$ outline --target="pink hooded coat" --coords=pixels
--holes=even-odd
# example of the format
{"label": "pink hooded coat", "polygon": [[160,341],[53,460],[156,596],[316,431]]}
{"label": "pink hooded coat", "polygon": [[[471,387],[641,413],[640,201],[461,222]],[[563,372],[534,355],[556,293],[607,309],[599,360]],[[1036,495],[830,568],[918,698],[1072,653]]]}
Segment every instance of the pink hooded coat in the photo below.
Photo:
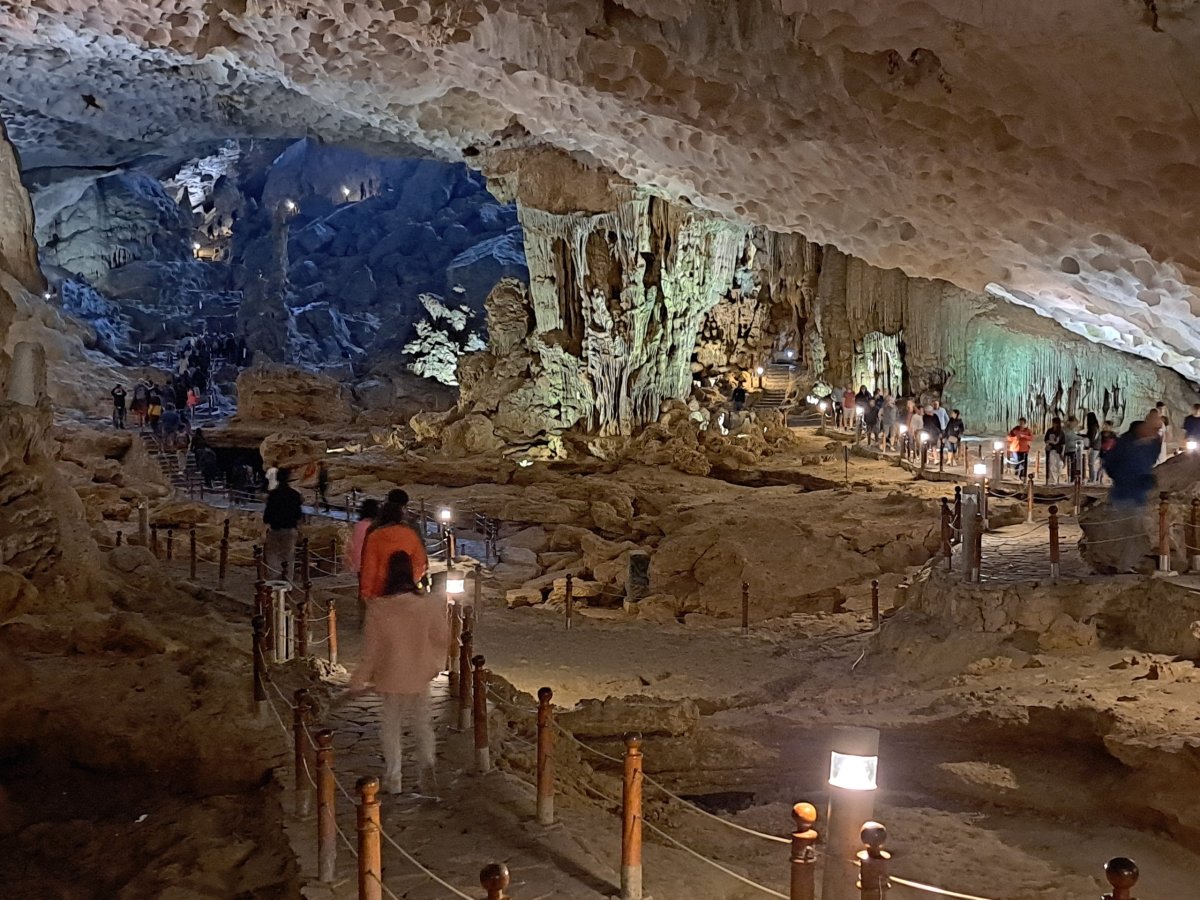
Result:
{"label": "pink hooded coat", "polygon": [[368,600],[363,656],[351,679],[351,686],[357,688],[371,686],[379,693],[416,694],[424,692],[433,678],[443,671],[450,634],[445,598],[440,595],[408,594],[382,596]]}

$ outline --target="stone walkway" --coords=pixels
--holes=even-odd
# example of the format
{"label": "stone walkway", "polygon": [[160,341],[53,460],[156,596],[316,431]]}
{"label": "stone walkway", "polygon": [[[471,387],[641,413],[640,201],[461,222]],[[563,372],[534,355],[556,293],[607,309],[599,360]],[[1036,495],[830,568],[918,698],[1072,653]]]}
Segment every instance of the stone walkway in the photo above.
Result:
{"label": "stone walkway", "polygon": [[[1010,526],[983,534],[982,543],[981,581],[985,583],[1008,583],[1049,580],[1051,576],[1048,522],[1040,522]],[[1083,532],[1073,520],[1061,520],[1059,528],[1060,565],[1059,579],[1080,579],[1094,574],[1079,552],[1078,544]]]}

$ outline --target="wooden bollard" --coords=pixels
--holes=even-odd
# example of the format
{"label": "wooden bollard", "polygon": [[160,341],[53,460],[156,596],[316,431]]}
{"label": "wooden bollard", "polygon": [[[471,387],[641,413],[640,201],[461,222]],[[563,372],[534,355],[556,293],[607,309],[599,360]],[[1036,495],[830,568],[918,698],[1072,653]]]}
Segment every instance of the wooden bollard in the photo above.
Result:
{"label": "wooden bollard", "polygon": [[459,639],[463,628],[460,614],[461,606],[455,601],[450,601],[447,605],[447,613],[449,628],[449,636],[446,654],[446,669],[448,673],[450,690],[452,695],[456,693],[460,677]]}
{"label": "wooden bollard", "polygon": [[573,604],[573,576],[568,572],[565,581],[564,620],[565,630],[571,630],[572,626]]}
{"label": "wooden bollard", "polygon": [[626,751],[624,759],[622,801],[622,832],[620,880],[621,886],[621,900],[641,900],[643,895],[642,882],[642,809],[643,759],[640,734],[627,734],[625,738]]}
{"label": "wooden bollard", "polygon": [[812,804],[802,802],[794,805],[792,811],[794,826],[791,844],[790,889],[789,900],[815,900],[816,843],[819,836],[813,827],[817,818],[817,811]]}
{"label": "wooden bollard", "polygon": [[486,891],[486,900],[511,900],[506,890],[511,880],[508,868],[502,863],[492,863],[481,870],[479,878],[481,887]]}
{"label": "wooden bollard", "polygon": [[192,581],[196,581],[197,571],[197,543],[196,528],[194,525],[189,527],[189,574]]}
{"label": "wooden bollard", "polygon": [[459,719],[459,729],[464,732],[470,728],[473,711],[472,690],[473,679],[470,675],[471,671],[471,661],[473,654],[473,635],[470,629],[464,628],[459,637],[459,667],[462,674],[459,680],[457,696]]}
{"label": "wooden bollard", "polygon": [[375,776],[359,778],[356,787],[359,797],[357,813],[358,848],[358,900],[383,900],[381,849],[380,803],[377,797],[379,782]]}
{"label": "wooden bollard", "polygon": [[316,734],[317,826],[318,881],[328,883],[334,882],[337,856],[335,778],[334,771],[333,731],[323,730]]}
{"label": "wooden bollard", "polygon": [[873,579],[871,583],[871,610],[872,624],[874,628],[879,629],[881,619],[880,606],[880,598],[879,591],[880,583],[878,579]]}
{"label": "wooden bollard", "polygon": [[296,634],[296,655],[303,658],[308,656],[309,634],[309,617],[311,585],[305,585],[300,599],[297,605]]}
{"label": "wooden bollard", "polygon": [[174,530],[172,527],[167,530],[166,551],[166,560],[170,562],[173,558]]}
{"label": "wooden bollard", "polygon": [[263,546],[255,545],[253,549],[253,553],[256,570],[256,580],[260,582],[265,582],[267,577]]}
{"label": "wooden bollard", "polygon": [[890,887],[888,876],[889,853],[882,849],[887,837],[886,828],[879,823],[871,821],[864,824],[861,831],[861,838],[866,848],[856,854],[860,866],[858,884],[861,900],[884,900]]}
{"label": "wooden bollard", "polygon": [[328,601],[327,612],[328,646],[328,659],[331,665],[338,665],[338,645],[336,599],[331,596]]}
{"label": "wooden bollard", "polygon": [[[1192,498],[1190,509],[1190,517],[1188,533],[1188,549],[1189,569],[1193,572],[1200,571],[1200,499]],[[120,534],[118,531],[118,539]]]}
{"label": "wooden bollard", "polygon": [[1027,477],[1026,506],[1026,524],[1032,524],[1034,520],[1034,481],[1032,476]]}
{"label": "wooden bollard", "polygon": [[295,814],[299,817],[306,817],[311,811],[311,793],[309,785],[311,748],[307,729],[311,722],[312,705],[307,688],[297,688],[294,693],[293,719],[294,757],[294,788]]}
{"label": "wooden bollard", "polygon": [[300,539],[300,568],[301,581],[306,584],[311,581],[311,555],[308,537]]}
{"label": "wooden bollard", "polygon": [[1049,507],[1049,523],[1050,559],[1051,577],[1055,579],[1059,578],[1060,564],[1059,531],[1058,507],[1055,503]]}
{"label": "wooden bollard", "polygon": [[1139,879],[1139,871],[1135,862],[1131,859],[1123,857],[1116,857],[1108,861],[1104,867],[1105,876],[1113,890],[1104,896],[1101,900],[1135,900],[1132,891]]}
{"label": "wooden bollard", "polygon": [[536,791],[537,795],[537,819],[540,825],[551,825],[554,821],[554,802],[555,782],[553,753],[554,743],[552,697],[553,693],[550,687],[541,687],[538,692],[537,735],[536,743],[537,763]]}
{"label": "wooden bollard", "polygon": [[475,620],[478,621],[482,608],[482,564],[477,564],[475,568],[474,591],[474,598],[473,607]]}
{"label": "wooden bollard", "polygon": [[746,581],[741,583],[741,609],[742,615],[741,634],[746,637],[749,633],[749,585]]}
{"label": "wooden bollard", "polygon": [[1161,491],[1160,496],[1158,523],[1158,551],[1159,559],[1158,568],[1161,573],[1171,572],[1169,522],[1169,494]]}
{"label": "wooden bollard", "polygon": [[941,535],[942,551],[943,555],[946,560],[948,569],[952,568],[952,553],[951,546],[952,536],[951,513],[948,498],[942,498],[941,503]]}
{"label": "wooden bollard", "polygon": [[159,557],[159,549],[158,528],[157,524],[150,524],[151,550],[154,556],[157,558]]}
{"label": "wooden bollard", "polygon": [[473,723],[476,773],[485,774],[491,770],[490,759],[487,714],[487,674],[484,668],[485,658],[481,655],[475,655],[471,660],[473,668]]}
{"label": "wooden bollard", "polygon": [[427,534],[426,523],[426,502],[423,497],[419,502],[419,510],[418,515],[419,525],[418,532],[423,537]]}
{"label": "wooden bollard", "polygon": [[982,561],[982,536],[984,529],[984,518],[982,512],[977,509],[974,518],[974,530],[971,547],[967,548],[971,562],[970,568],[971,574],[970,581],[977,583],[981,581]]}
{"label": "wooden bollard", "polygon": [[[953,513],[953,529],[961,536],[962,526],[962,490],[961,486],[956,486],[955,491]],[[959,541],[962,541],[960,536]]]}
{"label": "wooden bollard", "polygon": [[223,588],[225,584],[227,574],[228,562],[229,543],[228,538],[222,537],[219,544],[218,575],[218,586]]}
{"label": "wooden bollard", "polygon": [[261,615],[253,615],[252,620],[252,632],[253,636],[252,653],[252,696],[256,712],[261,717],[265,717],[267,699],[265,679],[265,658],[264,654],[265,640],[265,618]]}
{"label": "wooden bollard", "polygon": [[123,540],[123,533],[119,529],[116,533],[115,542],[115,546],[119,547],[122,546]]}
{"label": "wooden bollard", "polygon": [[336,535],[330,539],[328,562],[329,569],[327,574],[335,577],[338,573],[338,549]]}

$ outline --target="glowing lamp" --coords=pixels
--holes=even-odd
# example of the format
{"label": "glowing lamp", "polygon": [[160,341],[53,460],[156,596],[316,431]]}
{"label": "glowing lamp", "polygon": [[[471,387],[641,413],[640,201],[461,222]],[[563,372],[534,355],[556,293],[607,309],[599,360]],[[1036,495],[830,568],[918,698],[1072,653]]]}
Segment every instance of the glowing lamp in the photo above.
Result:
{"label": "glowing lamp", "polygon": [[878,757],[848,754],[831,751],[830,772],[828,783],[832,786],[848,790],[861,791],[875,790],[877,785]]}
{"label": "glowing lamp", "polygon": [[446,593],[449,595],[462,595],[465,591],[465,576],[463,572],[456,570],[448,570],[446,576]]}
{"label": "glowing lamp", "polygon": [[826,411],[828,406],[827,401],[822,400],[818,403],[818,407],[823,414]]}
{"label": "glowing lamp", "polygon": [[285,201],[285,208],[289,211],[294,211],[296,208],[296,204],[293,200],[289,199]]}
{"label": "glowing lamp", "polygon": [[439,511],[439,520],[444,523],[449,523],[452,518],[452,511],[448,508],[444,508]]}
{"label": "glowing lamp", "polygon": [[788,359],[793,359],[795,355],[795,351],[791,349],[786,350],[786,355]]}
{"label": "glowing lamp", "polygon": [[532,461],[526,458],[518,460],[518,465],[521,467],[529,467],[533,465]]}
{"label": "glowing lamp", "polygon": [[341,192],[343,197],[347,198],[350,196],[351,192],[350,188],[346,186],[341,186]]}
{"label": "glowing lamp", "polygon": [[986,477],[988,471],[988,467],[986,463],[978,462],[973,465],[973,474],[976,476],[981,478]]}
{"label": "glowing lamp", "polygon": [[192,247],[193,251],[199,251],[201,248],[201,244],[198,242],[193,242]]}
{"label": "glowing lamp", "polygon": [[901,434],[905,434],[908,430],[908,425],[904,424],[899,425],[899,430]]}
{"label": "glowing lamp", "polygon": [[1195,452],[1200,444],[1195,440],[1188,440],[1186,443],[1186,449],[1190,452]]}
{"label": "glowing lamp", "polygon": [[43,293],[44,299],[48,300],[52,298],[52,291],[48,290]]}
{"label": "glowing lamp", "polygon": [[919,434],[920,443],[924,443],[928,442],[930,437],[928,433],[922,430]]}
{"label": "glowing lamp", "polygon": [[998,452],[1004,449],[1004,442],[1000,440],[993,441],[993,449]]}
{"label": "glowing lamp", "polygon": [[764,367],[760,366],[756,367],[756,374],[760,375],[760,376],[764,374]]}
{"label": "glowing lamp", "polygon": [[[863,408],[861,407],[856,407],[856,411],[857,415],[862,416],[865,412]],[[901,426],[903,430],[903,428],[905,426]]]}

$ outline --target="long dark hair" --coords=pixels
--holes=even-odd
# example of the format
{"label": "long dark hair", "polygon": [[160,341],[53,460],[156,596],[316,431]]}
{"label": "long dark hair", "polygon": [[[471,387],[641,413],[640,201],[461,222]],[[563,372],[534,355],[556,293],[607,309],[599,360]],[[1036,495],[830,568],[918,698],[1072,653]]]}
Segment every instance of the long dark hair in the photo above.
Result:
{"label": "long dark hair", "polygon": [[391,501],[385,501],[380,506],[373,523],[369,528],[369,532],[388,526],[405,524],[405,506]]}
{"label": "long dark hair", "polygon": [[414,593],[418,590],[413,577],[412,563],[410,555],[402,551],[396,551],[389,557],[383,594],[388,595],[406,593]]}

